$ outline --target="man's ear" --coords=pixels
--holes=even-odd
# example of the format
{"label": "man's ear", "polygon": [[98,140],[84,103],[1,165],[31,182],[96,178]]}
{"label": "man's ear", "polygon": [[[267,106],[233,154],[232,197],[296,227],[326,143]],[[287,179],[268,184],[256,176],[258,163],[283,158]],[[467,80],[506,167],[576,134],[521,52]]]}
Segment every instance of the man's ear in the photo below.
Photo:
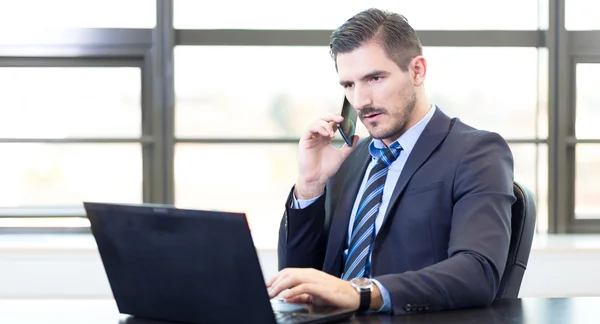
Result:
{"label": "man's ear", "polygon": [[427,65],[426,59],[422,56],[417,56],[412,59],[409,65],[409,70],[413,79],[413,83],[415,87],[421,86],[424,82],[426,77]]}

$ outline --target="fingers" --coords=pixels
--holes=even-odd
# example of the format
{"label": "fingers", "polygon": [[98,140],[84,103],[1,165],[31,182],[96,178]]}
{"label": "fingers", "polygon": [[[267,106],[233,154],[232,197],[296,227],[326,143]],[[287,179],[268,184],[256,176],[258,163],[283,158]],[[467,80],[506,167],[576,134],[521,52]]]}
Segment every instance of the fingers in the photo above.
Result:
{"label": "fingers", "polygon": [[333,122],[327,122],[323,120],[318,120],[309,127],[309,133],[313,134],[320,134],[321,136],[328,137],[334,137]]}
{"label": "fingers", "polygon": [[314,295],[319,296],[324,293],[319,289],[327,289],[323,287],[323,286],[311,283],[303,283],[292,288],[283,293],[281,297],[286,301],[289,299],[298,298],[303,298],[299,296],[308,295]]}
{"label": "fingers", "polygon": [[311,304],[312,302],[312,297],[308,294],[302,294],[289,298],[284,298],[284,301],[287,303],[306,304]]}
{"label": "fingers", "polygon": [[304,269],[289,268],[285,268],[269,279],[266,283],[267,287],[271,286],[276,282],[281,279],[303,270]]}
{"label": "fingers", "polygon": [[302,282],[298,277],[292,276],[285,276],[274,282],[269,288],[269,294],[270,298],[272,298],[278,295],[283,291],[287,289],[292,288],[296,286],[301,284]]}
{"label": "fingers", "polygon": [[357,309],[359,304],[359,297],[355,289],[350,286],[348,282],[344,281],[339,278],[315,269],[284,269],[277,275],[275,280],[270,281],[269,294],[271,299],[278,296],[286,302],[293,303],[308,303],[328,305],[343,307],[351,307]]}
{"label": "fingers", "polygon": [[273,279],[270,284],[267,284],[268,289],[269,297],[272,298],[280,294],[282,291],[300,284],[298,277],[294,275],[294,271],[285,271],[288,269],[284,269]]}
{"label": "fingers", "polygon": [[288,288],[281,288],[281,283],[280,285],[281,277],[281,272],[275,276],[267,282],[267,286],[268,290],[269,298],[273,298],[277,296],[280,292]]}
{"label": "fingers", "polygon": [[337,128],[337,123],[332,123],[332,129],[334,133],[337,131],[338,127]]}
{"label": "fingers", "polygon": [[306,299],[305,295],[309,295],[312,304],[318,304],[349,308],[358,309],[360,303],[360,299],[359,295],[353,287],[347,282],[333,276],[330,278],[322,277],[322,282],[304,282],[288,290],[281,294],[281,298],[285,301],[292,300],[304,300]]}
{"label": "fingers", "polygon": [[274,283],[278,276],[278,274],[272,277],[266,282],[266,286],[269,287]]}
{"label": "fingers", "polygon": [[345,142],[339,150],[342,152],[342,158],[344,159],[351,153],[358,143],[359,137],[358,135],[353,135],[352,138],[352,147],[349,147]]}
{"label": "fingers", "polygon": [[295,287],[303,283],[320,283],[323,279],[319,271],[312,269],[295,269],[289,268],[281,271],[267,282],[268,291],[270,298],[272,298],[278,295],[283,291],[287,289]]}
{"label": "fingers", "polygon": [[303,138],[307,140],[313,138],[316,134],[324,137],[335,138],[335,132],[337,129],[337,123],[343,122],[343,117],[334,114],[330,114],[319,119],[313,123],[305,134]]}
{"label": "fingers", "polygon": [[328,114],[324,116],[320,119],[327,122],[340,123],[342,122],[344,118],[341,115],[337,114]]}
{"label": "fingers", "polygon": [[269,279],[266,283],[266,286],[269,287],[273,285],[273,284],[283,276],[287,275],[287,273],[295,270],[292,268],[286,268],[280,271]]}

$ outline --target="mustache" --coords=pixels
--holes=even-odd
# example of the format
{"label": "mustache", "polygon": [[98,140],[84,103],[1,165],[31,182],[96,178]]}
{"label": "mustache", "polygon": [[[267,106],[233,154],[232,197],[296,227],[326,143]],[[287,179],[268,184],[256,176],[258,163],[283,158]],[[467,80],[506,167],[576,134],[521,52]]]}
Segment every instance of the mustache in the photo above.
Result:
{"label": "mustache", "polygon": [[386,110],[382,108],[369,107],[365,107],[360,110],[359,115],[360,118],[363,118],[368,115],[377,114],[382,114],[386,112]]}

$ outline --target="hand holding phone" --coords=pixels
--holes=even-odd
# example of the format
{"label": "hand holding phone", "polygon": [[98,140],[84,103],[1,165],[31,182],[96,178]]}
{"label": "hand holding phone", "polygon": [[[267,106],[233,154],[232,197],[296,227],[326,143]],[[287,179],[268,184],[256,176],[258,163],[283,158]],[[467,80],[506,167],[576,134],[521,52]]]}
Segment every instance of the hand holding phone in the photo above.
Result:
{"label": "hand holding phone", "polygon": [[[353,150],[353,145],[352,141],[357,139],[355,134],[357,115],[354,109],[346,99],[344,101],[341,115],[333,114],[327,116],[319,119],[314,122],[300,139],[298,156],[299,168],[298,178],[294,190],[294,195],[299,199],[311,199],[317,197],[323,193],[327,180],[337,172],[340,166]],[[339,148],[330,145],[335,133],[336,124],[346,144]]]}
{"label": "hand holding phone", "polygon": [[344,119],[342,122],[337,124],[338,129],[342,137],[348,146],[352,147],[352,136],[354,136],[356,129],[357,115],[355,110],[344,95],[344,102],[343,102],[341,115]]}

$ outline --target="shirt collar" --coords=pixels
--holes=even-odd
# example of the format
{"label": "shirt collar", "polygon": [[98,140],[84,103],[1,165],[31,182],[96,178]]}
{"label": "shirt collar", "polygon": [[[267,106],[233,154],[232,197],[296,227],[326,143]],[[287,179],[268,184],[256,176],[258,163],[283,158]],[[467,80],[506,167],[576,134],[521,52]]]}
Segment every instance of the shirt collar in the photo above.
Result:
{"label": "shirt collar", "polygon": [[[416,144],[418,139],[428,123],[431,119],[435,111],[437,106],[431,105],[430,109],[426,115],[418,122],[410,128],[395,141],[399,143],[408,156]],[[377,139],[373,139],[369,147],[370,154],[374,158],[378,157],[377,149],[382,149],[386,147],[386,146],[381,140]]]}

